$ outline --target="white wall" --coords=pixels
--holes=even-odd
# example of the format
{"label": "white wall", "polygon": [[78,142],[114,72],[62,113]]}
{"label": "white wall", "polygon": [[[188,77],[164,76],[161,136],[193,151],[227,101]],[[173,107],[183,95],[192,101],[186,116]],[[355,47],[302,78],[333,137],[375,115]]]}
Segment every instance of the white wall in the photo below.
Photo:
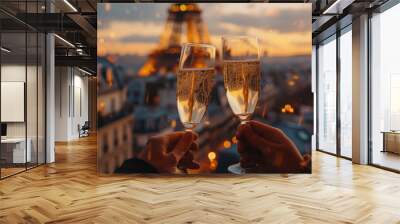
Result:
{"label": "white wall", "polygon": [[55,95],[55,141],[69,141],[79,138],[78,125],[83,125],[85,121],[88,121],[88,78],[81,72],[75,68],[69,67],[56,67],[56,80],[55,84],[56,88]]}
{"label": "white wall", "polygon": [[[25,78],[26,74],[26,68],[29,75],[34,73],[36,75],[36,67],[32,66],[25,67],[25,65],[14,65],[11,64],[7,65],[1,65],[1,81],[8,82],[6,81],[13,82],[15,81],[20,82],[26,82]],[[25,137],[25,130],[26,122],[7,122],[7,133],[8,137]],[[26,106],[36,107],[36,88],[27,88],[27,103],[30,104],[34,101],[34,104]],[[28,136],[29,138],[30,128],[36,130],[36,113],[27,113],[28,122],[35,121],[34,124],[28,124]],[[36,86],[36,80],[28,80],[30,86]],[[7,110],[7,108],[1,108],[1,110]],[[27,112],[31,112],[30,110]],[[30,78],[30,76],[27,77]]]}
{"label": "white wall", "polygon": [[[44,109],[44,92],[43,85],[44,87],[42,68],[28,65],[27,67],[23,64],[3,64],[1,67],[1,82],[22,82],[26,84],[26,106],[24,101],[24,105],[19,109],[21,113],[26,114],[26,120],[19,122],[5,122],[7,125],[7,138],[25,138],[26,135],[29,140],[30,146],[32,153],[32,161],[35,162],[38,157],[40,163],[44,163],[44,152],[45,148],[44,135],[45,134],[44,127],[45,124],[43,111]],[[2,112],[13,113],[13,111],[6,111],[8,110],[14,110],[9,107],[1,107]],[[19,90],[21,94],[25,94],[24,90]],[[2,98],[7,96],[2,95]]]}

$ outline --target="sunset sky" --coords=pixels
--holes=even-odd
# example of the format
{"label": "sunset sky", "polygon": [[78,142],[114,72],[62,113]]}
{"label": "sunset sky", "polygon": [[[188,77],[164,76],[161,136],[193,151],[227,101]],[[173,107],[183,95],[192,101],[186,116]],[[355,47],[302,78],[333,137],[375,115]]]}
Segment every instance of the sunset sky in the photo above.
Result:
{"label": "sunset sky", "polygon": [[[285,56],[304,55],[311,54],[311,4],[296,4],[292,3],[288,4],[279,3],[223,3],[219,4],[215,3],[204,3],[199,5],[203,12],[202,14],[203,22],[207,25],[212,44],[216,45],[219,49],[221,43],[220,39],[222,35],[244,35],[255,36],[259,38],[262,50],[268,52],[268,56]],[[167,10],[170,4],[150,3],[98,3],[98,55],[111,54],[127,55],[131,54],[144,56],[148,55],[151,51],[157,48],[159,42],[160,36],[163,31],[167,16]]]}

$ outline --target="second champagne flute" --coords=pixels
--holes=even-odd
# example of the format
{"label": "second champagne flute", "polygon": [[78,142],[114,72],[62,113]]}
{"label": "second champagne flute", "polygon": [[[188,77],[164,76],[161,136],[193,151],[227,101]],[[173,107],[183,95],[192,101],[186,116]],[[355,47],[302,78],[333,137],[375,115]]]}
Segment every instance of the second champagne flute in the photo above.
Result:
{"label": "second champagne flute", "polygon": [[[222,39],[222,50],[223,68],[224,84],[228,101],[233,112],[240,120],[242,124],[249,120],[251,115],[254,111],[260,94],[260,81],[261,77],[260,68],[260,51],[257,38],[246,36],[224,36]],[[240,164],[235,164],[228,167],[229,171],[236,174],[241,174],[245,173],[245,170],[241,168]]]}
{"label": "second champagne flute", "polygon": [[177,77],[177,90],[176,94],[177,98],[177,106],[180,119],[186,130],[192,131],[201,120],[207,109],[209,97],[212,90],[215,71],[215,54],[216,50],[214,46],[207,44],[202,44],[188,43],[183,45],[179,63],[179,69]]}

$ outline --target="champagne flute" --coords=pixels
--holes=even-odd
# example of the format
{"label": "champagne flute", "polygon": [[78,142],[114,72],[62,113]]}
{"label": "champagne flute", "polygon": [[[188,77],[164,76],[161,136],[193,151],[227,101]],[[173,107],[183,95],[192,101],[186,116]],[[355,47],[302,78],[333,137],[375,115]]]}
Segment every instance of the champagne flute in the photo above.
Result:
{"label": "champagne flute", "polygon": [[213,82],[215,74],[215,60],[216,48],[213,46],[208,44],[186,43],[182,47],[177,78],[177,90],[176,94],[177,98],[177,106],[180,119],[186,130],[191,131],[199,124],[207,109],[209,97],[214,83]]}
{"label": "champagne flute", "polygon": [[[224,36],[222,39],[222,54],[223,66],[224,86],[229,104],[233,112],[240,120],[242,124],[246,123],[255,109],[260,93],[260,80],[261,76],[260,71],[260,50],[257,38],[246,36]],[[244,174],[246,171],[238,163],[228,167],[229,171],[236,174]]]}

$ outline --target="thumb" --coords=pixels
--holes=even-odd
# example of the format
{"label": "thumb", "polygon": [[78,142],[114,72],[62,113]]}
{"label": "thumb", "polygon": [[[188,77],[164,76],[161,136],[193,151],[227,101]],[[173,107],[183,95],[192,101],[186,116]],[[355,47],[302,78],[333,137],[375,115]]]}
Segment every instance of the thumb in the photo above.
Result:
{"label": "thumb", "polygon": [[179,161],[189,149],[191,145],[194,140],[194,134],[190,132],[185,132],[183,136],[180,139],[178,143],[175,147],[171,153],[175,156],[176,160],[178,160]]}

